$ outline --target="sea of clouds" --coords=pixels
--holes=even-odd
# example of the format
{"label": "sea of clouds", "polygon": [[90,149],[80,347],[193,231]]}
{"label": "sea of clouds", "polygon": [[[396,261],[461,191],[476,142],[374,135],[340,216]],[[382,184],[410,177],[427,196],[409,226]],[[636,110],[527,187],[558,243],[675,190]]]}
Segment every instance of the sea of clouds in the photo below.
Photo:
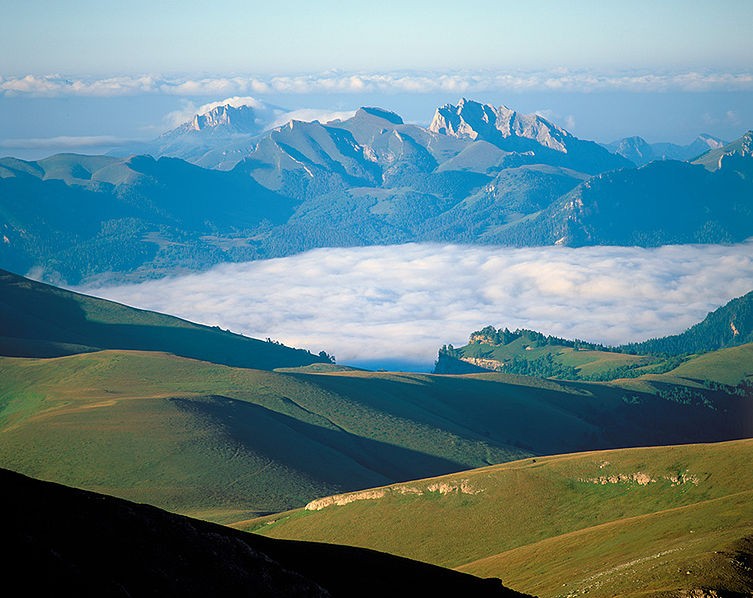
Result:
{"label": "sea of clouds", "polygon": [[750,91],[753,87],[753,72],[717,72],[685,71],[664,73],[642,72],[601,73],[587,70],[579,71],[559,69],[552,71],[526,72],[473,71],[451,72],[343,72],[331,71],[306,75],[253,76],[211,76],[202,78],[172,77],[153,74],[104,77],[69,77],[56,74],[40,75],[34,74],[0,77],[0,95],[26,95],[48,97],[73,96],[103,97],[128,95],[159,94],[182,96],[213,96],[281,93],[296,94],[319,93],[429,93],[436,92],[475,93],[493,90],[522,91],[538,90],[591,92],[602,91],[660,92],[673,90],[694,92],[728,90]]}
{"label": "sea of clouds", "polygon": [[489,324],[499,327],[536,329],[547,334],[612,344],[680,333],[729,300],[753,290],[753,241],[744,244],[666,246],[657,248],[613,247],[566,248],[562,247],[514,248],[425,244],[355,248],[324,248],[291,257],[236,264],[223,264],[205,272],[133,284],[78,290],[134,306],[159,311],[259,338],[271,338],[291,345],[334,354],[339,363],[376,367],[430,370],[441,344],[464,345],[470,332]]}

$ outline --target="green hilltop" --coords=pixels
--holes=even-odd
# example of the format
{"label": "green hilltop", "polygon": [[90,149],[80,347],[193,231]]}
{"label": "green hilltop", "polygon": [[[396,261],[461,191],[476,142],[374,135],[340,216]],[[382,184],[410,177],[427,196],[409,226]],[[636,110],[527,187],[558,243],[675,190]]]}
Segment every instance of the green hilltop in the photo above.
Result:
{"label": "green hilltop", "polygon": [[[574,380],[604,381],[666,373],[675,370],[690,359],[706,353],[753,343],[753,291],[709,313],[704,320],[680,334],[614,347],[609,347],[580,340],[569,340],[526,329],[509,330],[488,326],[471,334],[467,345],[458,348],[447,346],[441,347],[435,369],[435,373],[467,373],[491,371]],[[696,371],[696,376],[703,380],[720,382],[720,374],[726,383],[738,384],[753,375],[753,362],[742,361],[750,366],[731,378],[716,367],[712,371],[701,372],[696,366],[684,371]],[[734,364],[734,360],[725,360],[730,367]],[[716,360],[712,359],[703,362],[709,365]]]}

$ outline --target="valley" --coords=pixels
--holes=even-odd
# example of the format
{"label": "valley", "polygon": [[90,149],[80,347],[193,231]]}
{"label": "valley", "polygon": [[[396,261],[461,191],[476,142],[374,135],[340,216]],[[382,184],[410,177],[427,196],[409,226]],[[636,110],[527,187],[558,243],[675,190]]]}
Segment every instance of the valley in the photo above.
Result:
{"label": "valley", "polygon": [[146,280],[180,272],[201,271],[217,264],[289,256],[318,247],[350,247],[429,242],[514,246],[553,246],[634,245],[648,247],[679,243],[736,243],[753,236],[753,215],[745,198],[751,197],[751,132],[726,145],[713,140],[693,146],[710,152],[692,162],[664,158],[692,155],[692,151],[664,154],[642,167],[596,143],[579,138],[538,115],[465,99],[438,107],[428,127],[406,123],[398,114],[381,108],[362,107],[350,118],[325,123],[293,121],[264,132],[252,128],[254,107],[219,105],[196,119],[159,138],[149,154],[123,157],[60,154],[36,161],[0,158],[0,267],[55,283],[82,284]]}
{"label": "valley", "polygon": [[4,2],[0,30],[0,428],[1,596],[303,598],[753,598],[753,235],[753,2],[552,1],[406,2],[105,2]]}
{"label": "valley", "polygon": [[[6,274],[2,304],[3,329],[14,333],[3,341],[7,357],[0,358],[3,387],[0,391],[0,463],[21,473],[165,507],[174,511],[222,522],[299,507],[321,496],[453,472],[530,457],[587,450],[736,439],[751,436],[750,343],[685,358],[680,369],[606,383],[495,373],[439,375],[361,371],[334,365],[325,357],[88,297]],[[744,337],[750,333],[751,321],[735,320]],[[722,319],[731,312],[727,306],[709,318]],[[245,352],[250,367],[239,367]],[[160,333],[148,344],[153,326]],[[73,308],[78,314],[78,323],[67,313]]]}
{"label": "valley", "polygon": [[[64,561],[49,567],[79,567],[83,547],[70,540],[128,516],[139,520],[127,542],[145,542],[151,525],[165,525],[165,541],[218,551],[233,545],[227,562],[243,574],[212,573],[233,582],[281,584],[269,595],[383,595],[385,570],[401,578],[406,593],[453,586],[468,594],[560,596],[737,596],[753,591],[751,485],[746,475],[753,447],[753,296],[750,292],[723,305],[682,333],[614,346],[493,324],[471,333],[464,347],[442,346],[433,373],[369,371],[338,363],[326,350],[312,352],[77,293],[53,285],[112,285],[196,273],[224,263],[263,260],[322,248],[434,243],[504,247],[659,247],[669,245],[742,243],[753,234],[751,132],[730,143],[705,135],[685,147],[630,138],[606,146],[580,139],[542,116],[463,99],[438,107],[429,126],[410,124],[390,110],[364,106],[349,117],[326,122],[293,120],[266,130],[264,106],[218,104],[140,149],[153,155],[99,156],[61,154],[34,161],[0,158],[0,334],[0,465],[9,484],[33,497],[52,491],[64,505],[88,505],[74,527],[63,527]],[[162,583],[136,562],[137,571],[124,582],[157,587]],[[26,519],[18,533],[47,544],[53,540]],[[398,288],[371,292],[375,303],[389,310]],[[321,253],[304,256],[315,277],[326,273]],[[188,580],[181,564],[167,559],[161,566]],[[636,259],[617,254],[601,259],[603,267]],[[607,279],[596,274],[594,296],[603,298]],[[740,244],[736,260],[725,254],[725,267],[747,262]],[[332,558],[352,563],[352,572],[333,571]],[[186,287],[189,301],[201,302],[199,290]],[[53,509],[49,529],[68,512]],[[252,288],[255,294],[275,293],[270,284]],[[521,255],[517,269],[539,267]],[[276,262],[270,276],[285,277],[285,269]],[[88,575],[75,583],[98,584],[102,579]],[[107,574],[125,580],[123,571],[106,566]],[[304,292],[295,299],[316,303],[315,295]],[[673,279],[659,268],[668,289]]]}

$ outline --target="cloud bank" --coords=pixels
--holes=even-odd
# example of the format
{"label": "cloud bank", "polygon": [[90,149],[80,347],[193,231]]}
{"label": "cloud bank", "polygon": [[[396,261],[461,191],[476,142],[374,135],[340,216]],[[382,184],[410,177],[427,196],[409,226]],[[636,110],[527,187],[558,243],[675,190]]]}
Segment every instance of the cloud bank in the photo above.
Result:
{"label": "cloud bank", "polygon": [[343,93],[420,93],[452,92],[457,94],[496,91],[571,91],[586,92],[603,91],[654,92],[677,91],[753,91],[753,72],[695,72],[654,73],[640,72],[601,73],[587,71],[557,70],[536,72],[509,72],[487,71],[461,72],[406,72],[360,73],[329,72],[309,75],[265,76],[220,76],[196,78],[149,75],[108,77],[104,78],[70,77],[55,74],[0,77],[0,95],[65,96],[113,96],[155,94],[195,97],[202,96],[236,96],[272,94]]}
{"label": "cloud bank", "polygon": [[134,306],[164,312],[260,338],[273,338],[290,345],[334,353],[339,362],[377,367],[397,363],[409,363],[430,368],[442,343],[465,344],[469,333],[486,325],[530,328],[559,336],[615,344],[681,332],[724,303],[753,289],[753,243],[730,246],[668,246],[651,249],[616,247],[566,248],[509,248],[423,244],[377,247],[315,250],[292,257],[237,264],[223,264],[207,272],[122,286],[79,290]]}
{"label": "cloud bank", "polygon": [[134,142],[131,140],[112,136],[97,135],[93,136],[60,136],[44,138],[8,139],[0,140],[0,148],[9,149],[77,149],[106,146],[109,147],[123,145]]}

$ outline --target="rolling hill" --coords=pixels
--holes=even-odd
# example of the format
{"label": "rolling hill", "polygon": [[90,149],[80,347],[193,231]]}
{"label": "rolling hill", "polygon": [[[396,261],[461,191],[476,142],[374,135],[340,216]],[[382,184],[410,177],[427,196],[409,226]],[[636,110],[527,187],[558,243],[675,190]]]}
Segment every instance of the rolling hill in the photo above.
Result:
{"label": "rolling hill", "polygon": [[749,344],[707,354],[682,364],[685,369],[613,383],[554,380],[494,373],[465,376],[406,374],[342,370],[309,353],[98,300],[5,274],[1,302],[6,353],[33,355],[37,358],[0,357],[0,465],[30,475],[143,502],[221,522],[302,506],[317,497],[462,470],[537,455],[629,446],[724,440],[753,435],[748,387],[735,385],[749,376]]}
{"label": "rolling hill", "polygon": [[362,549],[312,543],[276,541],[107,496],[35,480],[1,469],[0,478],[3,490],[0,501],[3,512],[14,514],[6,521],[1,542],[4,555],[5,582],[28,595],[125,596],[224,596],[285,597],[414,596],[418,593],[511,597],[523,595],[503,587],[497,579],[482,579],[422,563]]}
{"label": "rolling hill", "polygon": [[199,325],[167,315],[133,308],[112,302],[76,293],[38,282],[0,270],[0,355],[20,357],[53,357],[109,349],[123,349],[167,352],[182,356],[214,363],[261,369],[302,366],[322,362],[330,362],[328,358],[302,350],[246,337],[213,327]]}
{"label": "rolling hill", "polygon": [[753,481],[744,474],[753,456],[753,440],[735,442],[603,451],[529,459],[436,478],[422,480],[312,501],[303,509],[236,524],[239,528],[274,537],[333,542],[382,550],[480,575],[499,575],[512,587],[544,597],[587,595],[595,596],[748,595],[753,589],[753,577],[750,566],[753,556]]}
{"label": "rolling hill", "polygon": [[348,372],[325,374],[280,373],[227,367],[158,353],[106,351],[49,359],[0,358],[0,435],[0,465],[29,475],[149,503],[219,522],[294,508],[320,496],[457,471],[529,456],[603,448],[742,438],[753,434],[749,396],[740,396],[724,386],[711,387],[686,379],[640,379],[621,385],[546,380],[500,374],[457,376]]}

